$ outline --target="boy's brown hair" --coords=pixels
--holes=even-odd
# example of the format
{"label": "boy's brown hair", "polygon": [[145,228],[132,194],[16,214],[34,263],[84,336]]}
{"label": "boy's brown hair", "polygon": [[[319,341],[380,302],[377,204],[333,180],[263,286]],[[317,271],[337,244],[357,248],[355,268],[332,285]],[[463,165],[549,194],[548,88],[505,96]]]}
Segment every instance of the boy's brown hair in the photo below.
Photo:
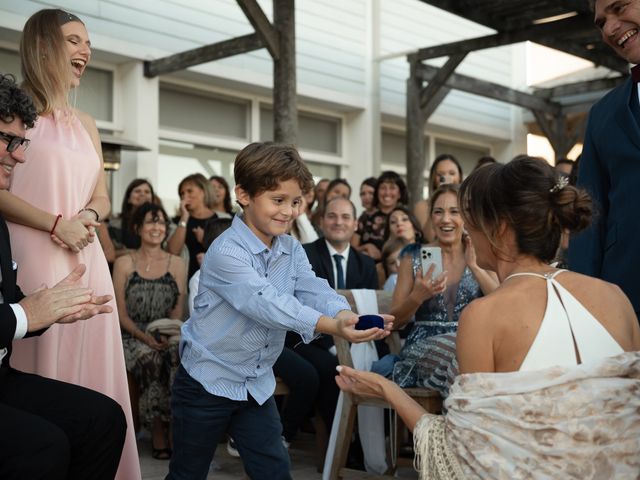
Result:
{"label": "boy's brown hair", "polygon": [[256,142],[248,145],[239,152],[235,160],[234,169],[235,184],[240,187],[252,197],[264,192],[276,189],[280,182],[294,179],[298,182],[303,194],[308,192],[313,186],[313,177],[294,146],[269,142]]}

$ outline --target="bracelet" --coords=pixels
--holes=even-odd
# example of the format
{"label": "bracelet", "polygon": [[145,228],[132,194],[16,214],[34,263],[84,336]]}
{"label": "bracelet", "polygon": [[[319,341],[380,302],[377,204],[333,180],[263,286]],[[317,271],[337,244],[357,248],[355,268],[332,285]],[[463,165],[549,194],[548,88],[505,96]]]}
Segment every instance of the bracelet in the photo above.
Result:
{"label": "bracelet", "polygon": [[187,222],[182,220],[178,222],[178,227],[186,228],[187,226]]}
{"label": "bracelet", "polygon": [[99,222],[99,215],[97,211],[95,209],[86,207],[82,209],[77,213],[80,213],[84,211],[88,211],[93,213],[94,214],[96,218],[96,222]]}
{"label": "bracelet", "polygon": [[57,225],[59,221],[62,217],[62,214],[58,214],[54,222],[53,226],[50,231],[50,235],[54,235],[54,232]]}

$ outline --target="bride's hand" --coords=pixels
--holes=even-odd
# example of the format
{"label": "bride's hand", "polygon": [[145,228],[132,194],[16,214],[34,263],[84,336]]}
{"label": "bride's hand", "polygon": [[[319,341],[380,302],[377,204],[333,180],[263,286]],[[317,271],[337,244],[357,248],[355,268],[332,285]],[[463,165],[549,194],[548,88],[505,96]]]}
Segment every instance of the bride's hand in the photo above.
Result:
{"label": "bride's hand", "polygon": [[336,378],[336,382],[341,390],[357,395],[378,398],[384,398],[384,386],[385,382],[390,382],[389,380],[375,373],[356,370],[352,368],[341,365],[337,367],[339,374]]}

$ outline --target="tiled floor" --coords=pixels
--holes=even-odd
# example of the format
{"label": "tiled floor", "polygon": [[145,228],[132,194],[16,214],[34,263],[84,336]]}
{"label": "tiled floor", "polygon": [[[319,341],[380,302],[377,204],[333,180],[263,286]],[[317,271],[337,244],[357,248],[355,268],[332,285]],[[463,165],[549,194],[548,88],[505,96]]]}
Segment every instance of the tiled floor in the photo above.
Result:
{"label": "tiled floor", "polygon": [[[312,480],[319,480],[323,477],[316,470],[315,444],[313,434],[300,434],[290,449],[290,453],[292,464],[292,475],[293,479]],[[208,479],[225,480],[246,478],[240,458],[231,457],[227,452],[224,444],[220,444],[216,451],[215,459],[221,469],[210,472]],[[168,461],[156,460],[151,457],[150,439],[144,438],[138,442],[142,472],[144,480],[163,480],[168,470]]]}
{"label": "tiled floor", "polygon": [[[290,451],[292,466],[291,474],[294,480],[319,480],[323,477],[316,469],[315,443],[314,436],[310,434],[301,433],[291,446]],[[224,480],[239,479],[246,479],[240,459],[232,457],[227,453],[224,445],[220,444],[216,451],[215,458],[220,468],[219,470],[210,472],[208,479]],[[150,439],[144,438],[137,443],[141,460],[142,474],[144,480],[163,480],[168,470],[168,460],[156,460],[151,457]],[[410,467],[399,469],[397,479],[417,479],[419,475]]]}

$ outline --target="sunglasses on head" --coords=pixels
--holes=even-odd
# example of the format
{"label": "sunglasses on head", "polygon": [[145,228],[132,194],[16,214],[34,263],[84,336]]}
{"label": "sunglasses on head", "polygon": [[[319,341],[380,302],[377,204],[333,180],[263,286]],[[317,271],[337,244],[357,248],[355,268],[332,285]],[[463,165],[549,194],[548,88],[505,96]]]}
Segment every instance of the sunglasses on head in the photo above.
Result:
{"label": "sunglasses on head", "polygon": [[15,151],[22,145],[25,151],[29,147],[30,140],[23,137],[17,136],[4,132],[0,132],[0,138],[8,143],[6,149],[10,153]]}

